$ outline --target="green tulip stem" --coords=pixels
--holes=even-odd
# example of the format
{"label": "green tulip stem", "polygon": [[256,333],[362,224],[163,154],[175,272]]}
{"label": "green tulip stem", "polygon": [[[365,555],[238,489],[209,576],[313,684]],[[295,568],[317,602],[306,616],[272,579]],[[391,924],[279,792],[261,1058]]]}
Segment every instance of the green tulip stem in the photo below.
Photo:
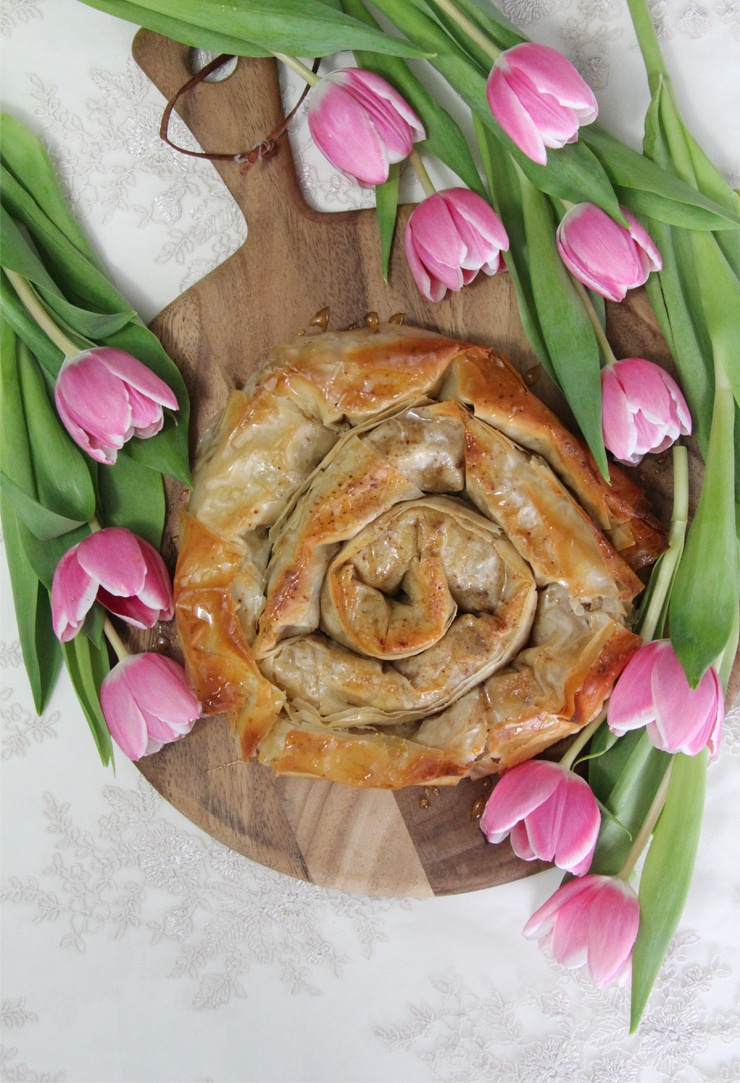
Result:
{"label": "green tulip stem", "polygon": [[627,0],[627,4],[639,47],[647,70],[650,75],[667,76],[667,73],[659,42],[647,0]]}
{"label": "green tulip stem", "polygon": [[436,0],[436,6],[450,17],[460,29],[494,61],[501,55],[502,50],[495,46],[482,30],[463,14],[452,0]]}
{"label": "green tulip stem", "polygon": [[570,770],[578,755],[586,745],[604,721],[606,717],[606,709],[604,708],[599,713],[590,723],[579,732],[575,739],[559,762],[566,770]]}
{"label": "green tulip stem", "polygon": [[129,652],[112,623],[110,618],[106,617],[104,621],[104,632],[119,661],[123,660],[129,656]]}
{"label": "green tulip stem", "polygon": [[289,55],[277,52],[272,53],[275,58],[298,74],[309,86],[313,87],[320,81],[320,77],[309,68],[296,58]]}
{"label": "green tulip stem", "polygon": [[668,764],[642,825],[635,837],[625,860],[621,868],[617,874],[617,878],[627,882],[637,862],[648,843],[657,823],[666,801],[669,786],[675,758],[673,755]]}
{"label": "green tulip stem", "polygon": [[663,555],[651,579],[649,601],[640,622],[640,634],[645,641],[651,640],[662,633],[663,616],[676,571],[683,552],[688,521],[689,497],[688,457],[686,446],[675,444],[673,448],[673,469],[674,473],[673,494],[673,507],[667,549]]}
{"label": "green tulip stem", "polygon": [[434,194],[436,189],[423,163],[419,152],[413,147],[409,155],[409,159],[414,170],[420,182],[426,196],[430,196]]}
{"label": "green tulip stem", "polygon": [[67,338],[42,305],[28,280],[8,268],[4,268],[6,274],[21,301],[36,323],[58,349],[67,357],[73,357],[80,353],[80,347]]}
{"label": "green tulip stem", "polygon": [[572,280],[583,305],[589,320],[593,327],[605,364],[614,363],[616,359],[603,327],[586,288],[578,279],[571,275]]}

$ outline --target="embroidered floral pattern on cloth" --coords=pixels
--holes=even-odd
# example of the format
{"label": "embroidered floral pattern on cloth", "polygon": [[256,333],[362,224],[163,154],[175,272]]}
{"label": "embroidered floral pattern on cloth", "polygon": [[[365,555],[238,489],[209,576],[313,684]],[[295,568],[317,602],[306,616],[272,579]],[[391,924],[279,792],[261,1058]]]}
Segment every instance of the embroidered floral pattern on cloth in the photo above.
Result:
{"label": "embroidered floral pattern on cloth", "polygon": [[[737,866],[737,774],[740,769],[740,707],[725,718],[721,753],[710,769],[701,849],[688,903],[637,1034],[629,1037],[629,991],[614,987],[596,989],[582,972],[565,972],[520,933],[525,919],[551,895],[562,877],[554,870],[481,892],[422,900],[369,898],[316,887],[254,864],[209,838],[160,798],[122,755],[113,774],[101,768],[74,695],[63,681],[42,717],[36,716],[25,676],[10,601],[4,545],[0,545],[0,701],[3,831],[2,905],[3,951],[0,1078],[10,1081],[323,1080],[494,1081],[500,1083],[556,1081],[727,1083],[740,1078],[740,872]],[[146,321],[241,246],[247,234],[244,220],[209,163],[175,154],[158,137],[163,101],[130,57],[133,27],[70,0],[4,0],[0,14],[3,108],[26,122],[50,150],[74,211],[119,285]],[[729,0],[678,3],[659,0],[651,8],[689,113],[709,153],[732,185],[740,183],[737,72],[740,61],[740,9]],[[632,127],[645,104],[625,5],[619,0],[499,0],[499,10],[532,37],[564,51],[600,99],[600,122],[637,146],[641,133]],[[305,107],[290,134],[303,190],[312,206],[328,211],[371,206],[373,195],[309,152]],[[283,89],[288,110],[301,93],[298,80],[286,76]],[[192,136],[175,116],[171,132],[178,144],[193,147]],[[402,196],[419,198],[415,180],[402,169]],[[439,176],[439,187],[453,185],[456,178]]]}

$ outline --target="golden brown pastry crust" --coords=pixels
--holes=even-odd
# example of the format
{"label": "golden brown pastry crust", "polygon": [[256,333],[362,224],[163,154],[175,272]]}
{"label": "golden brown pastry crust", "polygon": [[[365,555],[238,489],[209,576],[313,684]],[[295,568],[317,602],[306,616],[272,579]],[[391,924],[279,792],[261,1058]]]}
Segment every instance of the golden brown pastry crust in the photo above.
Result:
{"label": "golden brown pastry crust", "polygon": [[381,788],[440,783],[502,769],[540,752],[593,719],[639,640],[628,628],[632,600],[643,587],[634,570],[655,559],[664,546],[664,534],[647,509],[642,491],[618,468],[605,484],[587,450],[536,397],[509,363],[492,351],[415,328],[392,324],[302,337],[275,349],[242,391],[235,391],[199,448],[189,506],[183,514],[175,586],[177,621],[188,673],[206,715],[226,711],[239,734],[243,757],[255,755],[279,772]]}

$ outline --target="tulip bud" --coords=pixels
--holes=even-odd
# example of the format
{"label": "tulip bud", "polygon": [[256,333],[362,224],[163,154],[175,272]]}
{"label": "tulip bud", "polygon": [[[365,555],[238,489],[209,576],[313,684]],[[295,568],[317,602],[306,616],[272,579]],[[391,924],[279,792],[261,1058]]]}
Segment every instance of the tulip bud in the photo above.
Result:
{"label": "tulip bud", "polygon": [[171,583],[163,558],[153,546],[124,528],[112,527],[95,532],[67,550],[57,565],[52,582],[51,599],[53,629],[59,640],[66,642],[75,636],[82,626],[89,610],[96,600],[116,616],[137,628],[150,628],[160,620],[170,620],[174,612]]}
{"label": "tulip bud", "polygon": [[372,72],[356,68],[346,68],[331,73],[323,78],[310,93],[307,113],[309,130],[319,150],[334,166],[357,179],[362,186],[374,186],[384,183],[388,178],[390,165],[404,160],[409,154],[414,143],[426,137],[422,123],[403,98],[387,81]]}
{"label": "tulip bud", "polygon": [[522,860],[554,861],[557,866],[581,877],[590,866],[599,833],[601,818],[597,802],[590,788],[584,779],[557,763],[541,760],[532,760],[514,767],[505,773],[495,786],[488,800],[480,825],[489,842],[498,843],[510,835],[512,849]]}
{"label": "tulip bud", "polygon": [[668,752],[681,752],[693,756],[708,746],[712,760],[717,756],[724,719],[724,701],[721,683],[714,667],[708,669],[695,689],[691,688],[673,647],[668,639],[647,642],[633,655],[619,678],[609,701],[607,719],[610,730],[618,736],[645,726],[648,736],[655,747]]}
{"label": "tulip bud", "polygon": [[134,761],[158,751],[166,744],[177,740],[189,733],[201,713],[197,699],[187,683],[184,668],[166,656],[150,653],[128,655],[118,663],[102,681],[100,692],[101,708],[112,737],[124,753]]}
{"label": "tulip bud", "polygon": [[132,437],[147,438],[159,432],[163,425],[163,407],[177,410],[178,404],[173,391],[145,365],[124,351],[111,347],[96,347],[64,361],[55,384],[55,401],[60,418],[73,440],[96,461],[106,464],[115,464],[118,450]]}
{"label": "tulip bud", "polygon": [[579,127],[595,120],[598,113],[597,101],[592,91],[567,58],[553,48],[530,42],[524,42],[504,51],[495,62],[488,78],[486,90],[489,107],[500,125],[522,152],[538,164],[546,165],[547,148],[558,148],[577,140]]}
{"label": "tulip bud", "polygon": [[500,252],[509,248],[508,236],[498,216],[483,198],[466,188],[454,188],[435,193],[423,200],[410,215],[404,235],[405,253],[416,284],[424,297],[433,302],[441,301],[448,289],[457,291],[474,279],[479,271],[492,276],[501,265]]}
{"label": "tulip bud", "polygon": [[673,378],[659,366],[645,359],[627,358],[609,364],[601,372],[602,397],[603,401],[602,418],[604,444],[617,460],[630,465],[637,465],[645,454],[663,452],[681,436],[690,434],[692,430],[691,416],[682,392]]}
{"label": "tulip bud", "polygon": [[542,947],[549,947],[556,961],[571,970],[587,965],[594,984],[601,987],[615,980],[621,985],[628,980],[631,972],[631,956],[639,925],[639,903],[634,891],[625,881],[608,876],[589,875],[564,883],[530,919],[523,930],[525,936],[540,939]]}
{"label": "tulip bud", "polygon": [[570,208],[563,217],[557,229],[557,245],[561,258],[576,279],[598,294],[614,302],[622,301],[628,290],[644,284],[650,273],[661,269],[662,263],[660,253],[639,221],[624,207],[620,208],[628,223],[627,228],[619,224],[600,208],[591,203],[579,203]]}

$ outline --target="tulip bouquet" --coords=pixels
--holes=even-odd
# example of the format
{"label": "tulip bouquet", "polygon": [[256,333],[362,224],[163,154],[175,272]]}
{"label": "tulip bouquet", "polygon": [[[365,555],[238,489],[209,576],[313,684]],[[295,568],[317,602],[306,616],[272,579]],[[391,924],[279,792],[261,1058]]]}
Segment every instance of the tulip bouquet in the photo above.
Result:
{"label": "tulip bouquet", "polygon": [[[520,858],[551,860],[568,874],[564,884],[525,927],[568,966],[586,965],[598,984],[632,977],[632,1022],[635,1027],[681,912],[691,876],[701,817],[707,760],[717,754],[723,716],[723,696],[737,648],[740,583],[736,520],[737,404],[740,400],[740,201],[699,148],[680,117],[645,0],[627,0],[652,91],[642,154],[630,149],[598,125],[596,98],[574,67],[556,51],[526,40],[488,5],[466,0],[237,0],[82,0],[95,7],[195,47],[231,55],[272,56],[300,73],[309,86],[308,122],[317,147],[341,170],[374,188],[385,271],[397,223],[400,165],[409,160],[426,194],[405,225],[404,250],[418,288],[432,302],[504,267],[515,285],[522,324],[545,370],[562,391],[599,467],[608,478],[608,453],[631,465],[674,444],[674,508],[668,549],[653,572],[638,620],[645,644],[627,665],[604,718],[584,729],[559,763],[533,762],[514,767],[495,787],[480,826],[493,843],[508,836]],[[615,358],[604,331],[606,302],[619,303],[630,289],[644,285],[673,356],[681,385],[646,358]],[[94,547],[83,537],[69,576],[83,574],[85,595],[108,605],[117,589],[96,571]],[[693,431],[706,466],[697,509],[688,532],[688,475],[685,448],[674,442]],[[147,588],[133,589],[143,609],[164,605],[159,578],[142,552]],[[357,65],[318,76],[304,61],[352,50]],[[470,125],[460,126],[431,90],[442,80],[469,112]],[[426,167],[431,157],[443,163],[460,182],[436,192]],[[71,629],[85,608],[76,603],[59,625]],[[644,858],[637,892],[631,885],[635,865]],[[126,669],[110,699],[122,694]],[[90,449],[100,446],[100,433],[90,435]],[[20,520],[19,498],[11,506]]]}
{"label": "tulip bouquet", "polygon": [[[104,763],[112,758],[111,736],[133,760],[188,732],[201,712],[180,666],[160,652],[129,653],[107,613],[137,629],[149,629],[173,616],[171,579],[159,550],[166,513],[164,475],[188,482],[188,399],[180,374],[157,340],[111,284],[99,260],[73,218],[58,187],[51,162],[38,141],[16,119],[4,115],[2,153],[2,279],[0,283],[2,420],[0,511],[23,656],[37,711],[42,713],[64,662]],[[110,644],[118,661],[111,667]]]}

